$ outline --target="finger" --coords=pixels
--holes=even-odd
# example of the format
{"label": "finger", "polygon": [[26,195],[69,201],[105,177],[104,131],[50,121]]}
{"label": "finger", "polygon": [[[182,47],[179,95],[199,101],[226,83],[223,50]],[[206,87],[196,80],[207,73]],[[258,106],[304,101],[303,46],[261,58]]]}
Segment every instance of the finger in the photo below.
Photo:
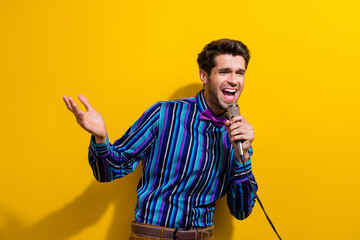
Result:
{"label": "finger", "polygon": [[238,135],[231,137],[231,139],[233,142],[240,141],[246,142],[248,141],[252,142],[254,139],[252,135],[243,134],[239,134],[241,135]]}
{"label": "finger", "polygon": [[240,115],[238,116],[234,116],[236,117],[231,118],[230,122],[232,123],[230,124],[233,124],[237,122],[241,122],[243,119],[244,118]]}
{"label": "finger", "polygon": [[88,100],[84,95],[80,94],[79,93],[78,97],[81,102],[82,102],[86,109],[88,111],[92,109],[93,109]]}
{"label": "finger", "polygon": [[73,112],[71,105],[68,99],[64,94],[63,96],[62,96],[65,103],[68,109],[72,112]]}
{"label": "finger", "polygon": [[80,110],[77,106],[76,104],[75,116],[77,120],[77,121],[80,125],[81,121],[80,117],[82,110]]}
{"label": "finger", "polygon": [[76,116],[75,116],[79,125],[84,126],[84,125],[86,121],[84,121],[84,111],[83,111],[76,106]]}
{"label": "finger", "polygon": [[80,111],[77,105],[74,100],[70,97],[69,98],[69,99],[71,106],[73,110],[73,112],[78,122],[79,122],[78,115],[79,115],[79,111]]}
{"label": "finger", "polygon": [[239,128],[246,129],[252,129],[252,126],[250,124],[237,122],[233,124],[232,124],[229,126],[230,130],[234,130]]}
{"label": "finger", "polygon": [[84,112],[81,110],[80,109],[77,116],[78,122],[82,127],[84,124]]}
{"label": "finger", "polygon": [[253,141],[254,139],[254,135],[250,133],[245,133],[247,134],[243,134],[231,135],[230,137],[232,141],[239,141],[237,140],[248,141],[246,140],[250,141]]}
{"label": "finger", "polygon": [[236,116],[231,119],[231,124],[233,124],[237,122],[248,123],[246,119],[241,115],[237,116]]}
{"label": "finger", "polygon": [[231,136],[242,135],[254,135],[254,131],[247,129],[237,129],[233,131],[231,131]]}
{"label": "finger", "polygon": [[230,132],[231,136],[234,136],[238,134],[254,134],[254,129],[251,127],[240,127],[242,128],[238,127],[240,128],[230,129]]}
{"label": "finger", "polygon": [[230,126],[230,122],[231,124],[230,120],[227,120],[224,124],[226,128],[229,128]]}

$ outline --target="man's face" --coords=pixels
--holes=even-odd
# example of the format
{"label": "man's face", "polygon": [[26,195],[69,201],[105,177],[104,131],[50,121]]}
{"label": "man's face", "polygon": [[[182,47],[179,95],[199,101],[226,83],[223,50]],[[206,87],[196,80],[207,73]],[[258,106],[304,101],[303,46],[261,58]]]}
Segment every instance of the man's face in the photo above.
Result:
{"label": "man's face", "polygon": [[236,103],[242,91],[244,86],[245,66],[245,59],[241,56],[233,56],[229,54],[223,54],[215,57],[215,61],[216,65],[211,71],[210,77],[204,70],[200,69],[200,77],[202,81],[205,85],[204,95],[207,103],[211,109],[216,115],[225,112],[227,108],[230,103]]}

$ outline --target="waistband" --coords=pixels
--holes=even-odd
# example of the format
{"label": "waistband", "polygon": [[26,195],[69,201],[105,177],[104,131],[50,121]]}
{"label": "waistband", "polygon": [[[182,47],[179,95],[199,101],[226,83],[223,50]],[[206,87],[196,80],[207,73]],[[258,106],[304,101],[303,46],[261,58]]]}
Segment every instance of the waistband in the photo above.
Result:
{"label": "waistband", "polygon": [[154,237],[162,239],[181,240],[205,240],[211,238],[214,234],[214,226],[203,228],[186,230],[182,229],[167,228],[165,227],[147,224],[142,223],[138,223],[134,221],[132,224],[131,229],[134,234],[145,237]]}

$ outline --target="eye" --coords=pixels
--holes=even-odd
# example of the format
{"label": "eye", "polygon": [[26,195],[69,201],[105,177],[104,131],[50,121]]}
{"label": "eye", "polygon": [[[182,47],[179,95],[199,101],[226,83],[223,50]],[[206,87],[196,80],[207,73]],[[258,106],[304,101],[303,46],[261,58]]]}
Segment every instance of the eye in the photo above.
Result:
{"label": "eye", "polygon": [[219,70],[219,74],[226,74],[230,72],[229,70],[225,69],[221,70]]}

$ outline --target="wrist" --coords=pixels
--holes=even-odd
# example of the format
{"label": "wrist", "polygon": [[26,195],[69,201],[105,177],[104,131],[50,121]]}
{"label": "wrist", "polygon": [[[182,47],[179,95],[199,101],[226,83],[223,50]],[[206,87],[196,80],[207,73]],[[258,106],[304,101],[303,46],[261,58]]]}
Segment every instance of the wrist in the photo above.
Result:
{"label": "wrist", "polygon": [[246,152],[244,152],[245,163],[246,162],[249,160],[249,154],[247,150]]}
{"label": "wrist", "polygon": [[107,138],[105,137],[98,136],[94,136],[96,144],[104,144],[106,142]]}

